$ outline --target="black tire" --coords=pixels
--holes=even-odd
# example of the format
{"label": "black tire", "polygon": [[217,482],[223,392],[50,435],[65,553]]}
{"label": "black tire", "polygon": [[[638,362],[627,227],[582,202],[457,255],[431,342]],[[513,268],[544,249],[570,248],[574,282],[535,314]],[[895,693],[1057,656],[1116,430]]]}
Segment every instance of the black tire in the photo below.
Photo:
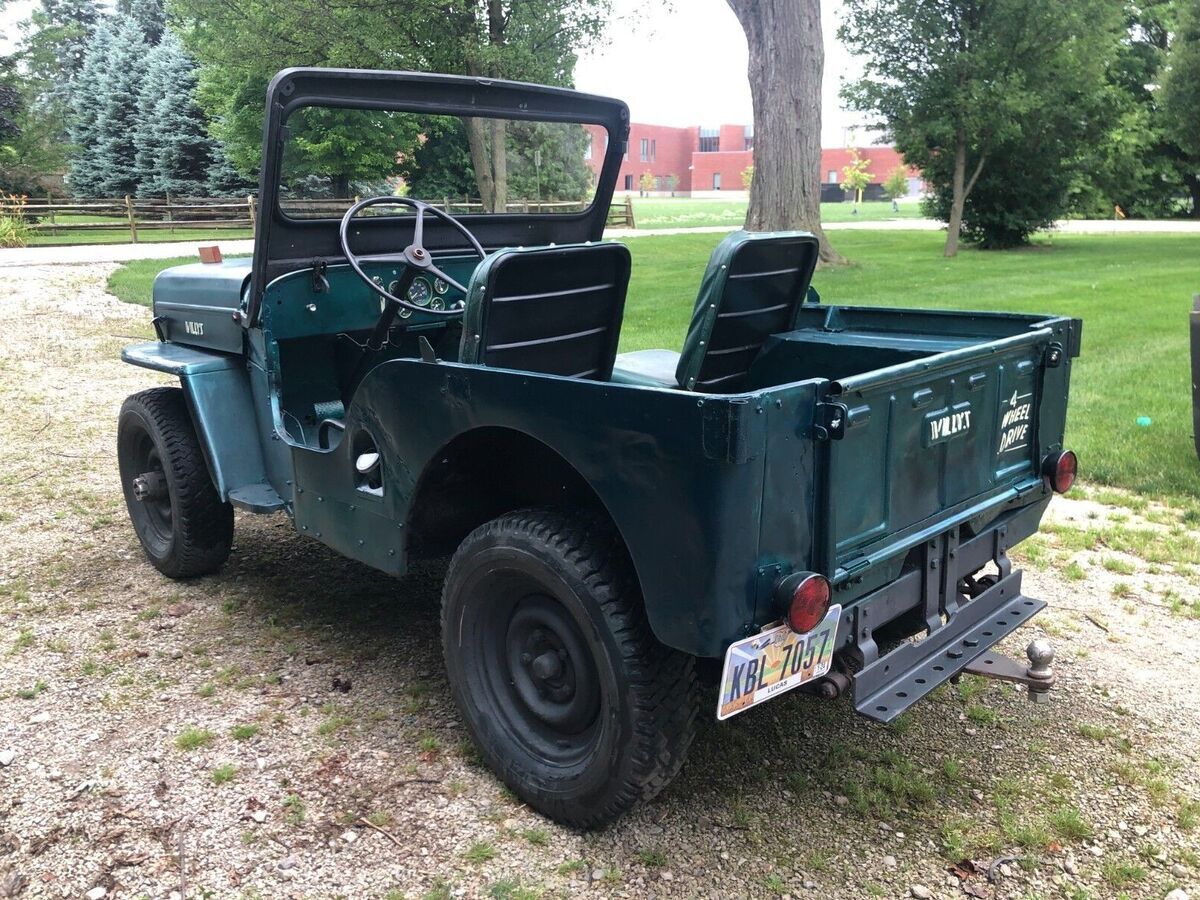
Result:
{"label": "black tire", "polygon": [[442,617],[443,650],[453,696],[478,749],[492,770],[526,803],[556,821],[576,828],[594,828],[612,821],[635,804],[658,794],[680,770],[694,736],[697,710],[693,658],[660,644],[651,633],[626,549],[608,524],[597,518],[574,516],[558,510],[534,509],[509,513],[479,527],[466,538],[450,562],[443,594]]}
{"label": "black tire", "polygon": [[118,423],[117,454],[123,492],[133,527],[149,560],[162,574],[178,579],[214,573],[224,564],[231,550],[234,525],[233,506],[220,500],[209,473],[181,388],[155,388],[128,397],[122,406]]}

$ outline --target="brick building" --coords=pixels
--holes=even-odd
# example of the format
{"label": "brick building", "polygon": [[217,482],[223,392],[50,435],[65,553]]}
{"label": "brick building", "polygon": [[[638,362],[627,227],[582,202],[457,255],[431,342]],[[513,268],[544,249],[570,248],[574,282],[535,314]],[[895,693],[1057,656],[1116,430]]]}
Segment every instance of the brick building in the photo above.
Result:
{"label": "brick building", "polygon": [[[654,193],[667,193],[672,190],[670,179],[675,177],[674,194],[681,196],[714,196],[719,192],[744,191],[742,172],[753,163],[753,126],[725,124],[715,128],[695,127],[676,127],[631,123],[627,153],[621,167],[616,188],[618,192],[639,192],[641,176],[648,171],[655,179]],[[868,160],[872,186],[865,191],[866,197],[881,196],[880,185],[895,168],[905,163],[894,147],[873,146],[858,149],[859,154]],[[842,200],[842,169],[851,162],[850,148],[828,148],[822,150],[822,193],[825,200]],[[602,165],[607,134],[600,126],[586,126],[592,138],[586,162],[596,175]],[[919,171],[908,166],[910,196],[920,193],[921,182]]]}

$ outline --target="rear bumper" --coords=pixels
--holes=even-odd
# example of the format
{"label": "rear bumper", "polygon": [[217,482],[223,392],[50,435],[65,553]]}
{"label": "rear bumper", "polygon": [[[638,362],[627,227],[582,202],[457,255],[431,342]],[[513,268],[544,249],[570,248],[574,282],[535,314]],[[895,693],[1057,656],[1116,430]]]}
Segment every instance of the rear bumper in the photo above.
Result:
{"label": "rear bumper", "polygon": [[1046,602],[1025,596],[1021,591],[1022,571],[1016,570],[971,600],[961,605],[947,621],[919,642],[906,642],[863,667],[852,679],[855,705],[858,712],[880,722],[890,722],[937,687],[962,671],[995,644],[1013,632],[1046,606]]}
{"label": "rear bumper", "polygon": [[[1022,571],[1014,570],[1007,554],[1010,547],[1036,532],[1049,499],[1006,513],[972,535],[955,526],[911,549],[900,576],[846,607],[838,638],[858,712],[877,721],[889,722],[939,686],[968,667],[1045,607],[1045,602],[1026,596],[1022,590]],[[989,561],[998,572],[998,582],[969,599],[962,592],[962,580],[979,572]],[[908,633],[926,636],[909,639],[890,649],[890,643]]]}

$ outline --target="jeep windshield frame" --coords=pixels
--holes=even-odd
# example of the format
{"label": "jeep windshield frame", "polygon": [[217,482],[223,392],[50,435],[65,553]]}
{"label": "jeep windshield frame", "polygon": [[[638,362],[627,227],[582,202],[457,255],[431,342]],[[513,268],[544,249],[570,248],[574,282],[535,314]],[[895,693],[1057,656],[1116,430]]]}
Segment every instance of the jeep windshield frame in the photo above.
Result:
{"label": "jeep windshield frame", "polygon": [[[601,240],[630,129],[628,107],[621,101],[562,88],[473,77],[410,72],[315,68],[288,68],[278,73],[268,86],[253,263],[248,307],[242,322],[245,327],[257,325],[265,287],[280,275],[312,267],[317,260],[334,266],[345,261],[338,238],[340,215],[328,218],[300,218],[289,216],[279,205],[288,116],[302,107],[333,107],[467,117],[494,118],[601,126],[609,136],[592,203],[581,212],[477,213],[456,215],[487,249]],[[411,217],[379,216],[360,220],[356,232],[356,254],[396,253],[406,246],[412,235]],[[424,244],[433,251],[467,250],[466,242],[457,231],[429,218],[425,228]]]}

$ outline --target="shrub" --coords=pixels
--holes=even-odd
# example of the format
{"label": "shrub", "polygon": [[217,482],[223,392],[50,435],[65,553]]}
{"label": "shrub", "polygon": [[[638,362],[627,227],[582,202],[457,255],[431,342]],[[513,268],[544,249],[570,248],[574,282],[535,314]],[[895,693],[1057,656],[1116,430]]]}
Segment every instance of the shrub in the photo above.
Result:
{"label": "shrub", "polygon": [[25,215],[25,205],[28,197],[13,195],[0,195],[0,248],[14,248],[26,246],[31,236],[32,232]]}

